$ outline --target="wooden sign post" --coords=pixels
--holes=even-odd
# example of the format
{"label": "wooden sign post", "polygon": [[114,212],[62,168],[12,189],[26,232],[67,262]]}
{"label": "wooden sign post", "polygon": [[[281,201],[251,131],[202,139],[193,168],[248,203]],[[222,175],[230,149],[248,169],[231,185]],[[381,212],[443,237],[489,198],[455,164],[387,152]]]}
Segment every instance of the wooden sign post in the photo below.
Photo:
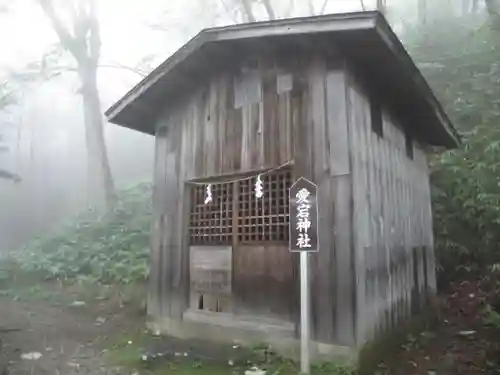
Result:
{"label": "wooden sign post", "polygon": [[290,212],[290,242],[289,246],[291,252],[300,252],[300,277],[301,309],[301,372],[305,374],[310,374],[310,307],[309,284],[309,253],[318,251],[318,216],[317,193],[317,185],[306,179],[301,177],[292,185],[289,192]]}

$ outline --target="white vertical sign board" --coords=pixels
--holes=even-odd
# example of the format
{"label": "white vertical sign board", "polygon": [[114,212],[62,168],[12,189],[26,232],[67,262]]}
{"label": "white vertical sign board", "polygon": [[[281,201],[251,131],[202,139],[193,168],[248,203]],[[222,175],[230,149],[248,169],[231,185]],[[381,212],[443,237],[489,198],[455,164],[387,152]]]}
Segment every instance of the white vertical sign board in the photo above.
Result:
{"label": "white vertical sign board", "polygon": [[300,311],[301,317],[300,321],[301,357],[301,372],[305,374],[310,374],[310,303],[309,270],[309,253],[318,251],[318,217],[317,194],[317,187],[314,183],[303,178],[299,178],[292,186],[289,193],[290,211],[290,252],[300,252]]}

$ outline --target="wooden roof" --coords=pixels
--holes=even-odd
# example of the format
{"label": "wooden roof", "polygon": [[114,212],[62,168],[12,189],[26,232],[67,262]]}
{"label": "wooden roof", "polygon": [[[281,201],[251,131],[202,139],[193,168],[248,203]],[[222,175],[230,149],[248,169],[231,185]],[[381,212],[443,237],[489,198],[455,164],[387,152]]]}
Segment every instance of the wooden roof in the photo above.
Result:
{"label": "wooden roof", "polygon": [[305,45],[320,43],[327,48],[331,47],[342,53],[351,64],[356,67],[355,72],[363,77],[373,91],[404,117],[422,141],[435,146],[455,147],[459,142],[459,136],[443,109],[403,46],[382,15],[375,11],[369,11],[251,23],[203,30],[158,67],[109,109],[105,114],[110,122],[150,134],[155,134],[155,119],[166,107],[169,101],[179,97],[180,92],[197,86],[200,81],[235,58],[235,51],[244,53],[255,42],[265,42],[268,49],[285,41],[288,47],[307,50]]}

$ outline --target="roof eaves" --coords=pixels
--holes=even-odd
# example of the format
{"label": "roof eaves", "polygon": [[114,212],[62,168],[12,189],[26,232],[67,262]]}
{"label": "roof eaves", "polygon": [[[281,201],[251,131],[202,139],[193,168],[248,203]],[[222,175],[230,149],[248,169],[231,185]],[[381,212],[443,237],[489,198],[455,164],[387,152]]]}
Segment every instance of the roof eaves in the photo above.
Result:
{"label": "roof eaves", "polygon": [[259,22],[230,26],[211,30],[217,31],[217,41],[240,40],[254,38],[294,35],[300,35],[320,33],[372,29],[376,27],[376,21],[378,12],[360,12],[340,14],[333,14],[328,16],[306,17],[271,21]]}
{"label": "roof eaves", "polygon": [[456,147],[461,144],[460,136],[427,82],[398,38],[394,33],[384,18],[380,15],[377,19],[376,24],[376,31],[382,39],[391,50],[404,67],[405,65],[412,76],[413,82],[421,92],[427,102],[434,112],[436,117],[441,124],[448,135],[449,139],[446,145],[448,147]]}
{"label": "roof eaves", "polygon": [[334,14],[327,16],[307,17],[259,22],[207,29],[203,30],[141,81],[105,112],[108,121],[113,122],[120,113],[162,78],[167,73],[201,47],[208,42],[238,40],[254,38],[291,35],[369,29],[374,29],[378,12],[372,12],[359,12],[340,14]]}
{"label": "roof eaves", "polygon": [[157,82],[174,67],[186,59],[194,52],[199,49],[205,44],[215,39],[213,30],[203,30],[156,68],[146,77],[130,90],[119,100],[108,109],[105,114],[109,122],[113,122],[122,110],[137,99]]}

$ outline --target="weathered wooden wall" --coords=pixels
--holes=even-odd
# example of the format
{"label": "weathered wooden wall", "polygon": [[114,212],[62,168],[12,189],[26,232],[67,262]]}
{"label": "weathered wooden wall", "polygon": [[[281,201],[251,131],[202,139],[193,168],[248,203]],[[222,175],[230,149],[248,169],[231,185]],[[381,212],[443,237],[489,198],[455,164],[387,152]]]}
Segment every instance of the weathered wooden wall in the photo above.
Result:
{"label": "weathered wooden wall", "polygon": [[[379,331],[391,327],[409,315],[426,288],[433,290],[435,286],[432,229],[428,175],[425,154],[416,143],[413,161],[406,156],[404,134],[386,113],[383,122],[383,137],[379,138],[371,129],[369,102],[362,85],[354,80],[343,61],[334,54],[326,56],[323,49],[312,47],[310,53],[273,57],[272,53],[255,54],[252,60],[213,76],[190,95],[169,108],[158,124],[155,178],[155,217],[152,240],[152,260],[149,314],[155,319],[166,317],[180,320],[189,303],[189,246],[186,233],[186,211],[190,204],[185,181],[251,171],[277,166],[292,160],[294,177],[303,176],[318,184],[319,214],[319,252],[311,256],[311,279],[313,339],[320,342],[355,346],[371,338]],[[288,253],[286,244],[234,244],[233,313],[264,315],[275,313],[283,319],[293,319],[298,325],[297,259]]]}
{"label": "weathered wooden wall", "polygon": [[295,100],[301,102],[302,111],[300,115],[302,119],[294,130],[295,169],[297,176],[303,176],[318,184],[319,236],[319,252],[311,256],[311,264],[312,319],[314,339],[319,342],[351,345],[355,344],[353,315],[354,279],[352,264],[351,237],[351,182],[348,143],[348,133],[346,111],[346,93],[345,68],[341,60],[336,55],[325,56],[324,52],[312,52],[308,57],[295,71],[295,79],[303,84],[297,88]]}
{"label": "weathered wooden wall", "polygon": [[[225,71],[205,82],[200,82],[199,88],[160,118],[157,128],[157,153],[155,175],[155,208],[152,247],[152,266],[150,279],[149,314],[154,318],[168,317],[181,320],[183,312],[189,307],[189,245],[186,230],[186,211],[190,206],[187,181],[248,172],[281,165],[292,160],[292,86],[291,77],[283,73],[273,64],[257,59],[257,64],[242,66],[233,71]],[[267,312],[286,310],[282,314],[294,320],[294,311],[289,311],[294,303],[295,293],[294,261],[287,251],[287,244],[234,244],[233,256],[234,278],[233,283],[234,291],[233,312],[260,314],[268,304]],[[264,278],[268,287],[257,288]],[[283,287],[291,292],[284,294]]]}
{"label": "weathered wooden wall", "polygon": [[349,109],[349,137],[352,171],[353,201],[355,270],[357,283],[356,304],[356,331],[358,344],[374,338],[377,333],[393,327],[408,317],[419,308],[424,301],[426,288],[434,291],[435,285],[432,228],[429,182],[426,155],[417,142],[413,142],[414,156],[409,158],[406,150],[405,133],[396,121],[384,109],[383,114],[383,133],[381,137],[372,130],[369,97],[357,80],[350,75],[348,91]]}
{"label": "weathered wooden wall", "polygon": [[[154,318],[168,317],[181,320],[182,312],[189,306],[187,243],[183,216],[189,204],[185,181],[224,174],[241,173],[279,165],[294,159],[294,177],[300,175],[312,179],[319,186],[320,252],[312,257],[312,310],[314,339],[324,343],[354,344],[353,298],[354,294],[354,279],[352,274],[350,172],[347,136],[346,97],[345,74],[336,57],[326,58],[318,51],[310,55],[270,57],[268,53],[250,64],[234,71],[227,71],[211,78],[210,82],[200,83],[199,89],[162,117],[158,125],[155,188],[155,222],[153,230],[151,283],[148,313]],[[279,248],[260,244],[249,249],[248,245],[236,247],[233,255],[235,270],[234,285],[236,305],[232,311],[258,314],[262,310],[279,311],[281,306],[290,312],[289,317],[299,324],[296,267],[298,258],[287,254],[287,244]],[[264,275],[269,287],[256,288]],[[269,302],[269,292],[275,301]]]}

